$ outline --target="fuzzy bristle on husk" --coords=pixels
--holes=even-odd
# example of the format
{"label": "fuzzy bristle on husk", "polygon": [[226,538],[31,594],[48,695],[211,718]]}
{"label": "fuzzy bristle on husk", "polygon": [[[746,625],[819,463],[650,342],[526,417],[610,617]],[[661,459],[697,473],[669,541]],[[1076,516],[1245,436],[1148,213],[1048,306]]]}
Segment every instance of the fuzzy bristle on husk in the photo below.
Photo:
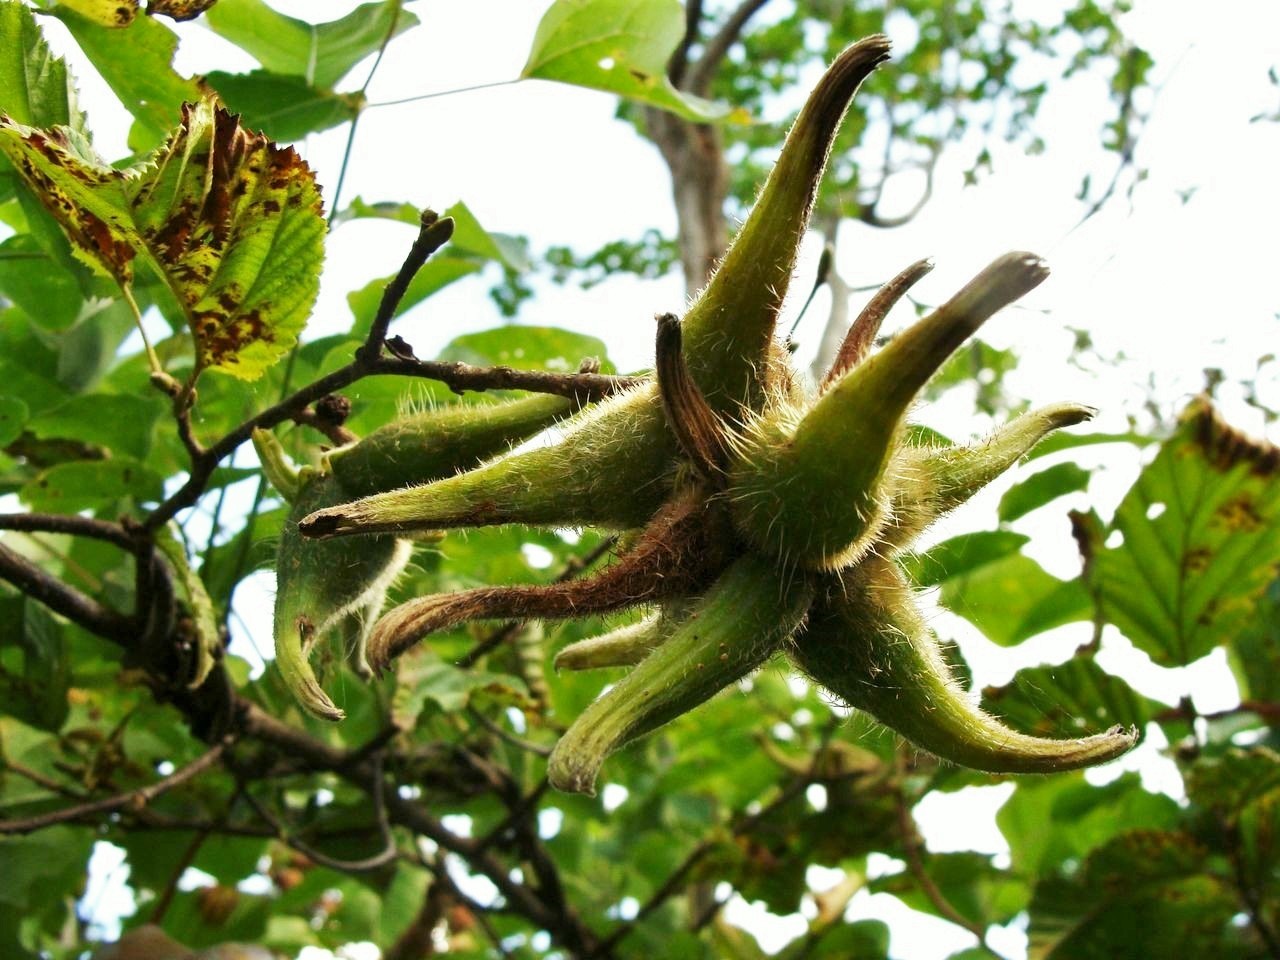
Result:
{"label": "fuzzy bristle on husk", "polygon": [[1057,740],[1031,736],[1014,731],[977,707],[953,679],[934,638],[915,606],[908,586],[892,561],[871,558],[849,573],[813,609],[807,630],[797,638],[790,654],[800,668],[822,686],[855,708],[862,709],[922,749],[961,766],[997,773],[1046,773],[1092,766],[1123,754],[1137,743],[1137,731],[1118,727],[1087,738]]}

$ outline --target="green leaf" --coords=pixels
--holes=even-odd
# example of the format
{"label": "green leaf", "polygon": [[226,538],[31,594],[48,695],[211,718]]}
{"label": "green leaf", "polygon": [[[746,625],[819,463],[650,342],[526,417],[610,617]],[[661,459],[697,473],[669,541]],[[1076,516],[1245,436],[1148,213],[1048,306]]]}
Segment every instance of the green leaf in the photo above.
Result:
{"label": "green leaf", "polygon": [[[75,83],[62,58],[54,56],[45,42],[27,5],[13,0],[0,3],[0,110],[19,123],[37,127],[66,126],[81,133],[85,133],[84,118],[77,105]],[[9,169],[0,160],[0,171]]]}
{"label": "green leaf", "polygon": [[690,120],[704,122],[722,119],[729,113],[728,108],[676,90],[667,78],[666,66],[687,28],[684,11],[680,0],[556,0],[539,23],[521,78],[552,80],[614,93],[635,101],[668,110]]}
{"label": "green leaf", "polygon": [[1005,531],[983,531],[961,535],[939,543],[923,553],[910,555],[904,559],[904,565],[913,582],[920,587],[938,586],[953,577],[959,576],[1017,553],[1030,539],[1024,535]]}
{"label": "green leaf", "polygon": [[48,329],[59,330],[67,328],[74,323],[83,305],[81,289],[76,279],[51,262],[34,237],[30,235],[17,235],[0,243],[0,294],[20,308],[37,324]]}
{"label": "green leaf", "polygon": [[93,832],[89,829],[56,826],[28,836],[0,838],[0,862],[5,865],[6,882],[0,885],[0,903],[20,909],[41,909],[64,898],[78,896],[84,878],[84,867],[94,840]]}
{"label": "green leaf", "polygon": [[1280,580],[1272,582],[1259,599],[1255,614],[1234,638],[1228,653],[1234,672],[1241,685],[1241,698],[1264,702],[1280,702]]}
{"label": "green leaf", "polygon": [[0,121],[0,148],[17,163],[24,178],[59,220],[81,255],[127,287],[131,284],[137,260],[161,274],[184,311],[196,341],[198,369],[214,368],[242,379],[255,379],[293,346],[316,298],[326,229],[313,174],[291,148],[282,148],[241,128],[226,110],[207,99],[183,107],[182,125],[147,166],[121,172],[105,165],[81,142],[60,130],[45,132]]}
{"label": "green leaf", "polygon": [[459,201],[448,208],[442,215],[453,218],[456,223],[450,241],[451,248],[502,264],[509,269],[519,272],[526,272],[532,266],[518,244],[508,235],[492,233],[483,228],[464,202]]}
{"label": "green leaf", "polygon": [[6,603],[5,614],[11,614],[14,606],[19,608],[21,626],[16,645],[17,663],[3,650],[5,633],[0,633],[0,697],[6,713],[37,729],[57,732],[62,726],[68,714],[67,692],[70,680],[70,671],[64,647],[62,626],[43,606],[31,600],[17,599],[15,603]]}
{"label": "green leaf", "polygon": [[1001,498],[998,509],[999,520],[1003,523],[1011,522],[1064,495],[1087,489],[1091,473],[1073,463],[1066,462],[1054,465],[1023,480],[1008,490]]}
{"label": "green leaf", "polygon": [[0,395],[0,447],[6,446],[20,436],[24,429],[28,418],[28,407],[19,397],[13,396]]}
{"label": "green leaf", "polygon": [[1145,468],[1118,508],[1110,530],[1123,535],[1123,544],[1097,554],[1090,574],[1107,619],[1160,665],[1184,665],[1201,658],[1216,646],[1229,643],[1255,619],[1259,600],[1280,569],[1280,483],[1277,479],[1275,447],[1249,440],[1218,420],[1211,408],[1199,401],[1188,409],[1176,434],[1163,444],[1154,461]]}
{"label": "green leaf", "polygon": [[59,464],[42,472],[24,486],[20,498],[34,510],[65,513],[108,506],[125,497],[141,502],[160,501],[163,490],[162,479],[142,463],[125,457],[99,461],[78,461]]}
{"label": "green leaf", "polygon": [[58,8],[53,11],[66,25],[79,45],[125,107],[133,113],[139,124],[130,134],[130,149],[140,152],[156,147],[179,121],[182,103],[200,100],[200,90],[194,81],[181,77],[171,65],[179,42],[172,30],[150,17],[137,17],[126,29],[106,30],[75,13]]}
{"label": "green leaf", "polygon": [[944,606],[974,623],[994,642],[1006,646],[1016,644],[1036,634],[1067,623],[1088,619],[1092,611],[1092,600],[1081,581],[1062,581],[1048,573],[1039,564],[1017,551],[1028,538],[1005,530],[959,536],[931,548],[926,554],[910,557],[906,564],[909,575],[919,586],[941,586],[939,600]]}
{"label": "green leaf", "polygon": [[520,696],[526,693],[523,683],[516,677],[473,670],[462,670],[440,659],[439,655],[420,645],[400,659],[397,675],[397,687],[393,700],[393,712],[396,722],[406,729],[412,729],[428,701],[434,702],[445,713],[454,713],[466,706],[475,692],[482,690]]}
{"label": "green leaf", "polygon": [[141,460],[150,452],[153,426],[164,411],[158,395],[146,396],[93,394],[74,397],[63,404],[32,417],[27,428],[39,439],[75,439],[97,444],[112,450]]}
{"label": "green leaf", "polygon": [[1123,957],[1212,957],[1226,960],[1259,954],[1247,952],[1239,929],[1228,922],[1241,909],[1233,885],[1205,871],[1206,850],[1185,832],[1137,830],[1117,837],[1091,856],[1077,878],[1046,882],[1038,888],[1031,912],[1030,953],[1051,960]]}
{"label": "green leaf", "polygon": [[366,201],[358,195],[348,206],[334,215],[331,221],[335,226],[350,220],[363,219],[384,219],[416,226],[420,224],[421,210],[413,204],[388,201],[372,202]]}
{"label": "green leaf", "polygon": [[217,70],[205,75],[205,81],[216,90],[231,111],[240,115],[242,124],[247,128],[261,131],[273,140],[285,142],[301,140],[308,134],[325,130],[354,119],[360,111],[360,96],[333,93],[312,87],[301,77],[271,73],[263,69],[246,74],[232,74]]}
{"label": "green leaf", "polygon": [[339,20],[314,24],[278,13],[261,0],[221,0],[205,17],[206,24],[217,33],[248,52],[269,72],[302,77],[311,88],[330,90],[365,57],[376,52],[389,37],[398,35],[419,23],[414,15],[402,9],[402,0],[363,4]]}
{"label": "green leaf", "polygon": [[1145,791],[1137,774],[1125,774],[1106,786],[1094,787],[1085,780],[1083,773],[1076,772],[1042,779],[1020,778],[1016,790],[997,814],[997,823],[1009,844],[1014,869],[1028,877],[1055,871],[1065,864],[1077,862],[1091,850],[1129,829],[1172,827],[1181,817],[1177,802],[1162,794],[1152,794]]}
{"label": "green leaf", "polygon": [[456,338],[442,349],[439,359],[481,365],[504,365],[526,369],[572,372],[577,370],[581,361],[586,358],[595,358],[601,361],[601,372],[612,373],[615,369],[607,360],[605,343],[597,338],[552,327],[512,325]]}
{"label": "green leaf", "polygon": [[[943,896],[962,916],[984,927],[994,923],[1005,924],[1026,907],[1031,893],[1025,881],[993,866],[989,856],[966,851],[954,853],[931,854],[926,861],[926,874]],[[909,870],[873,881],[870,885],[872,892],[891,892],[913,909],[928,913],[938,913],[932,898],[920,889],[919,883]]]}
{"label": "green leaf", "polygon": [[1060,665],[1036,667],[1019,671],[1011,683],[999,688],[988,688],[983,691],[983,707],[1003,718],[1017,730],[1038,736],[1060,738],[1081,737],[1119,725],[1142,730],[1154,711],[1164,706],[1139,695],[1122,679],[1106,672],[1090,657],[1079,656]]}

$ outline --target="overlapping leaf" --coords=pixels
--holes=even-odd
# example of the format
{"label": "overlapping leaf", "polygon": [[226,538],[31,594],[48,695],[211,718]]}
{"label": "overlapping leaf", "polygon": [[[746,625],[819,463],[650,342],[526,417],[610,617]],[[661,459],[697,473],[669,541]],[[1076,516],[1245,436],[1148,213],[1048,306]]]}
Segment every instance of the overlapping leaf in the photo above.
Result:
{"label": "overlapping leaf", "polygon": [[0,146],[70,236],[78,253],[124,285],[131,284],[138,261],[150,265],[163,277],[185,312],[196,341],[198,368],[217,368],[244,379],[254,379],[294,344],[317,294],[325,227],[313,174],[292,149],[284,149],[242,128],[234,117],[210,99],[184,106],[181,126],[146,165],[122,172],[100,162],[82,139],[61,127],[42,132],[8,120],[0,122]]}
{"label": "overlapping leaf", "polygon": [[316,24],[279,14],[261,0],[223,0],[207,14],[206,22],[211,29],[255,57],[271,73],[303,77],[308,85],[319,90],[330,90],[365,57],[377,51],[387,39],[417,25],[417,17],[403,9],[399,0],[363,4],[339,20]]}
{"label": "overlapping leaf", "polygon": [[1228,643],[1254,619],[1260,597],[1280,570],[1280,449],[1247,438],[1221,421],[1207,401],[1196,401],[1188,410],[1177,433],[1165,442],[1154,461],[1142,473],[1120,505],[1110,529],[1123,535],[1123,544],[1099,552],[1090,572],[1106,618],[1119,627],[1133,643],[1162,665],[1184,665],[1197,660],[1218,645]]}
{"label": "overlapping leaf", "polygon": [[648,0],[638,3],[627,0],[556,0],[540,22],[521,77],[553,80],[610,92],[679,114],[687,119],[704,122],[725,117],[727,108],[676,90],[667,78],[666,65],[686,29],[685,13],[679,0]]}

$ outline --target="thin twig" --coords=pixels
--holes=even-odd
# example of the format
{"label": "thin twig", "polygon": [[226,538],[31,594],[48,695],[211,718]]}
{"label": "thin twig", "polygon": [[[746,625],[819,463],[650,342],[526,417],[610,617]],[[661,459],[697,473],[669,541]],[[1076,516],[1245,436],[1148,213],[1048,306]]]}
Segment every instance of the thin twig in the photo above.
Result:
{"label": "thin twig", "polygon": [[479,725],[505,742],[521,750],[543,757],[548,757],[552,751],[551,747],[534,743],[530,741],[523,739],[512,732],[508,731],[473,707],[468,704],[467,711]]}
{"label": "thin twig", "polygon": [[384,848],[377,854],[357,860],[346,860],[333,857],[302,841],[288,831],[280,819],[260,800],[247,790],[244,794],[246,800],[259,816],[274,830],[279,840],[320,865],[340,872],[351,873],[366,873],[380,869],[394,861],[399,855],[394,835],[391,830],[385,799],[385,780],[380,756],[372,760],[373,771],[372,790],[376,821]]}
{"label": "thin twig", "polygon": [[378,359],[383,349],[389,325],[406,294],[410,283],[433,253],[442,247],[453,236],[454,220],[447,217],[442,220],[437,213],[429,209],[421,211],[419,232],[401,267],[385,288],[365,343],[356,353],[357,362],[370,363]]}
{"label": "thin twig", "polygon": [[748,22],[769,0],[744,0],[730,15],[719,31],[707,41],[703,52],[688,74],[686,85],[682,88],[699,96],[705,96],[710,89],[716,71],[734,43],[738,41]]}
{"label": "thin twig", "polygon": [[960,913],[948,899],[926,870],[922,854],[922,843],[911,814],[901,783],[905,769],[901,753],[897,755],[898,781],[894,791],[894,798],[898,828],[910,872],[923,893],[941,916],[975,936],[980,946],[995,956],[1000,957],[987,943],[986,930],[982,924],[971,920]]}
{"label": "thin twig", "polygon": [[94,801],[90,801],[31,817],[0,821],[0,834],[26,834],[54,825],[127,808],[141,809],[162,794],[181,785],[217,763],[231,743],[231,739],[224,739],[211,747],[195,760],[166,777],[146,787],[128,791]]}

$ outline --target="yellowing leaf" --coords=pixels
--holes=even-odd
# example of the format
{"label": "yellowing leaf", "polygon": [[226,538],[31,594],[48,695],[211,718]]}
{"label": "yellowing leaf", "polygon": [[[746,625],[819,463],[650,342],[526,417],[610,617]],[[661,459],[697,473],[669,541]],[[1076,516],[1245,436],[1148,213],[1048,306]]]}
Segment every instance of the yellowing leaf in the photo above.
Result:
{"label": "yellowing leaf", "polygon": [[60,5],[79,14],[89,20],[101,26],[112,28],[124,28],[131,24],[139,12],[139,0],[61,0]]}
{"label": "yellowing leaf", "polygon": [[184,107],[182,126],[155,157],[155,166],[131,198],[135,220],[151,252],[187,312],[197,344],[199,366],[218,368],[246,379],[254,378],[295,343],[317,295],[325,229],[321,199],[311,171],[292,148],[282,148],[240,127],[237,118],[209,100]]}
{"label": "yellowing leaf", "polygon": [[295,343],[317,295],[325,229],[319,193],[310,170],[291,148],[280,148],[261,135],[248,132],[223,107],[208,99],[184,106],[181,126],[145,165],[122,171],[101,164],[84,141],[61,128],[35,131],[0,116],[0,149],[59,221],[80,255],[127,286],[139,260],[162,275],[184,310],[196,341],[198,369],[215,368],[244,379],[254,379]]}

